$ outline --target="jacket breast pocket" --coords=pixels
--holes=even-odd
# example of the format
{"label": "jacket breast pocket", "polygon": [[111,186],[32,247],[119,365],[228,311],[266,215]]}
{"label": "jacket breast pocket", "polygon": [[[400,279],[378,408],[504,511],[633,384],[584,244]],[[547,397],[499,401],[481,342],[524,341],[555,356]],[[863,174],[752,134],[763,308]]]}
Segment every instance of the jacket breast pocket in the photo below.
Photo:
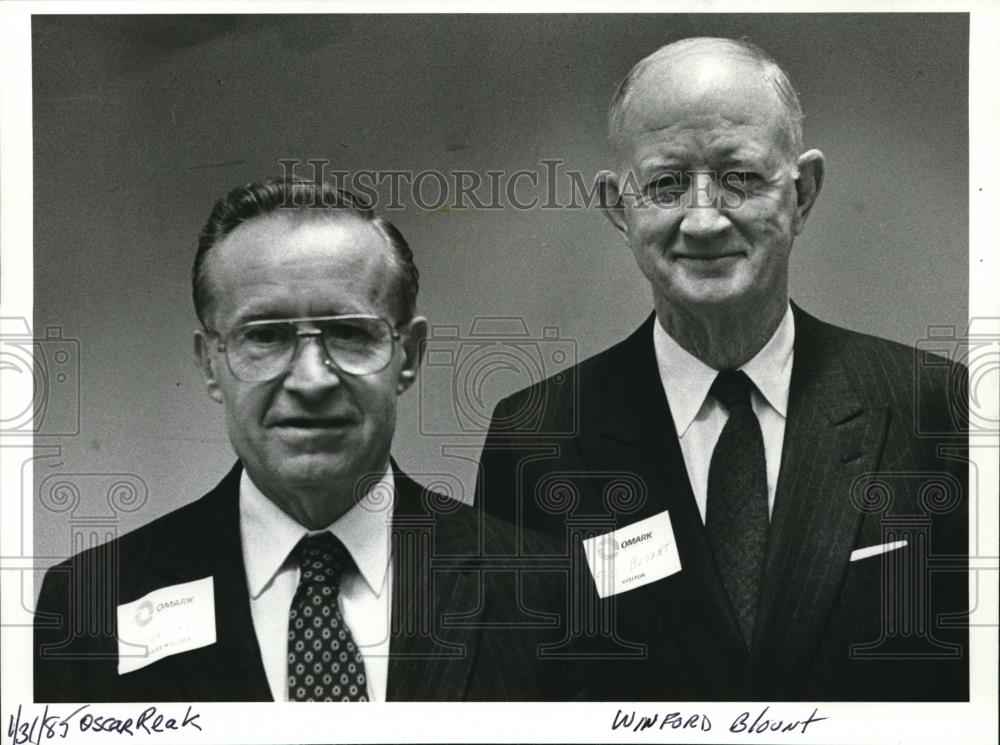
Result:
{"label": "jacket breast pocket", "polygon": [[906,580],[907,574],[912,574],[916,567],[909,566],[912,555],[908,546],[902,546],[873,555],[863,556],[849,562],[842,590],[844,594],[859,592],[884,585],[891,585]]}

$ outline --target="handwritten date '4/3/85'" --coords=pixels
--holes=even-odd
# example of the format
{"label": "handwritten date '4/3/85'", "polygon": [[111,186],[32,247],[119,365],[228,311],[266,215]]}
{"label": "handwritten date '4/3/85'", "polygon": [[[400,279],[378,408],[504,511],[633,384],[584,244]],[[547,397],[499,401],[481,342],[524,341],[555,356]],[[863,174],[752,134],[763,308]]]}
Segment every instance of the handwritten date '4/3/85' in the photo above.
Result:
{"label": "handwritten date '4/3/85'", "polygon": [[[708,732],[712,730],[712,722],[706,714],[699,713],[687,714],[679,712],[655,713],[650,715],[638,714],[634,711],[626,712],[619,709],[613,719],[611,730],[630,729],[637,733],[647,730],[683,729],[687,731],[699,731]],[[770,733],[796,733],[805,734],[809,725],[829,718],[818,715],[818,707],[805,719],[777,718],[769,715],[770,706],[766,706],[758,712],[742,711],[730,723],[728,729],[733,733],[761,734]]]}
{"label": "handwritten date '4/3/85'", "polygon": [[87,704],[79,707],[64,716],[57,714],[58,709],[45,706],[41,714],[32,716],[31,711],[23,712],[20,704],[15,715],[11,714],[8,721],[6,742],[10,745],[40,745],[49,739],[64,739],[76,733],[89,732],[126,735],[167,733],[191,728],[203,730],[198,721],[201,715],[192,712],[192,707],[188,705],[183,716],[176,716],[171,713],[161,712],[154,706],[145,707],[135,718],[127,717],[108,716],[93,709]]}

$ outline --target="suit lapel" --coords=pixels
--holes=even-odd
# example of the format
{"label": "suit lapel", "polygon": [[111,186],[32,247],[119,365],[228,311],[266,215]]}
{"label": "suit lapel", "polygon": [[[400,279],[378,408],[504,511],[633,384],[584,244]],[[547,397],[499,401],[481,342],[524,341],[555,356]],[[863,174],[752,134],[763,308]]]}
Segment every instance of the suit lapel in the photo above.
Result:
{"label": "suit lapel", "polygon": [[393,465],[396,488],[396,501],[393,518],[393,546],[392,626],[387,694],[388,701],[462,700],[467,697],[468,680],[479,640],[479,621],[485,609],[481,580],[466,570],[443,568],[441,560],[447,557],[475,556],[478,534],[473,524],[450,520],[447,509],[435,510],[435,499]]}
{"label": "suit lapel", "polygon": [[765,582],[753,651],[744,690],[746,697],[773,699],[793,698],[829,617],[855,541],[862,514],[850,497],[854,478],[875,468],[879,460],[888,420],[887,408],[868,408],[861,397],[847,356],[824,330],[824,325],[794,307],[796,324],[795,353],[781,466],[769,535]]}
{"label": "suit lapel", "polygon": [[681,572],[635,592],[651,594],[661,617],[676,638],[679,646],[716,698],[731,698],[738,688],[747,654],[707,543],[656,362],[652,338],[652,327],[653,315],[619,347],[618,353],[608,358],[594,385],[604,398],[593,421],[584,426],[580,439],[581,451],[591,470],[599,472],[626,472],[636,476],[645,489],[645,501],[634,514],[617,515],[616,525],[622,527],[665,510],[669,512],[682,567]]}
{"label": "suit lapel", "polygon": [[242,469],[237,465],[216,488],[202,499],[188,524],[176,528],[185,534],[177,543],[183,548],[176,555],[153,557],[159,565],[151,574],[164,579],[161,586],[212,576],[215,600],[216,644],[177,655],[163,670],[164,677],[171,677],[181,699],[197,701],[225,700],[234,701],[272,700],[252,622],[239,528],[239,482]]}

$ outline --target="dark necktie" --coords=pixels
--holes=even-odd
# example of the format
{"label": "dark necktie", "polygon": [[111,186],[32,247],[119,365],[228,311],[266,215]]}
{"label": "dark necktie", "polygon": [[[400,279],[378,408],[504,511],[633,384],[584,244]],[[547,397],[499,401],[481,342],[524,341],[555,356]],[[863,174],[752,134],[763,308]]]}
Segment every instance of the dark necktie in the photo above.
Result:
{"label": "dark necktie", "polygon": [[351,557],[341,542],[329,532],[304,537],[292,552],[300,567],[300,580],[290,608],[288,639],[288,701],[368,701],[366,676],[361,654],[345,622],[338,603],[339,585],[344,569],[352,565]]}
{"label": "dark necktie", "polygon": [[729,415],[712,455],[709,471],[706,514],[706,532],[723,582],[731,601],[747,648],[751,646],[762,580],[768,527],[768,496],[764,444],[759,422],[751,406],[750,395],[753,384],[743,371],[724,371],[719,373],[709,393],[727,408]]}

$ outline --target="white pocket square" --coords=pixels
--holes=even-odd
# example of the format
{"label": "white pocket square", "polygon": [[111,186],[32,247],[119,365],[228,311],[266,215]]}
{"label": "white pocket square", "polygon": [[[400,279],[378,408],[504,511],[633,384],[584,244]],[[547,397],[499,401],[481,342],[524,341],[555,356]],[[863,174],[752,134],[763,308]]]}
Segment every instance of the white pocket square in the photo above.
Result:
{"label": "white pocket square", "polygon": [[851,553],[850,560],[852,562],[875,556],[907,546],[907,540],[900,540],[859,549],[855,550]]}

